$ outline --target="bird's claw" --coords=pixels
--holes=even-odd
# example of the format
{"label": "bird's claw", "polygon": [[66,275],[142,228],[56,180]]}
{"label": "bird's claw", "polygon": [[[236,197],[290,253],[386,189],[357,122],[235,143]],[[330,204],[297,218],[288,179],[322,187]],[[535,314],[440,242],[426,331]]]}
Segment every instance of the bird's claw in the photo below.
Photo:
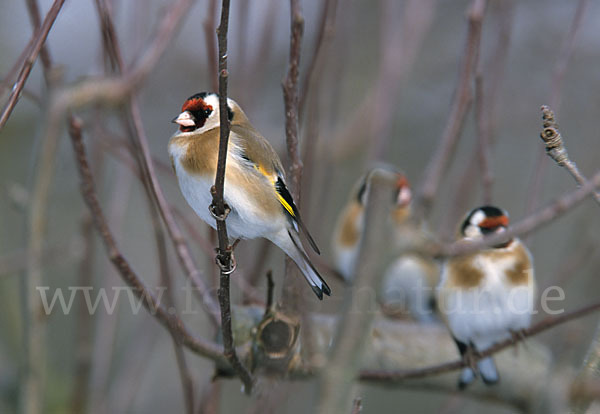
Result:
{"label": "bird's claw", "polygon": [[216,257],[215,261],[220,270],[222,274],[226,275],[230,275],[235,271],[237,267],[237,263],[234,256],[232,252],[229,253],[229,257],[228,264],[224,255],[219,252]]}
{"label": "bird's claw", "polygon": [[225,202],[224,207],[224,211],[222,215],[216,213],[216,207],[213,203],[208,206],[208,209],[211,215],[215,220],[220,221],[225,221],[228,215],[231,211],[231,209]]}

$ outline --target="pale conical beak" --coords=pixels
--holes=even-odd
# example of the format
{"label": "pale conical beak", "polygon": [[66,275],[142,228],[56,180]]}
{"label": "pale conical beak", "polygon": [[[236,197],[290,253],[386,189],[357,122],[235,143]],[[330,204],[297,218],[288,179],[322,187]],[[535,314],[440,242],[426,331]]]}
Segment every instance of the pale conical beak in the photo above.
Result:
{"label": "pale conical beak", "polygon": [[190,127],[195,126],[196,122],[195,123],[195,119],[192,114],[188,111],[184,111],[171,121],[185,127]]}

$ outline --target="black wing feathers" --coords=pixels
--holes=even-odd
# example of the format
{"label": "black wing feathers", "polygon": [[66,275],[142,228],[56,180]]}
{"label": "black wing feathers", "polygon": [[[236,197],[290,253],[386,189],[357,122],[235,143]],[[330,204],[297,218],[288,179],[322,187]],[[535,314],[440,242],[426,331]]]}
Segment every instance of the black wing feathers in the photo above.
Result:
{"label": "black wing feathers", "polygon": [[[306,236],[312,249],[318,254],[320,254],[320,250],[313,239],[308,230],[305,226],[301,218],[298,210],[290,193],[281,177],[279,176],[276,182],[276,189],[277,191],[285,201],[291,207],[293,212],[292,219],[295,221]],[[284,206],[284,211],[289,214],[289,212]]]}

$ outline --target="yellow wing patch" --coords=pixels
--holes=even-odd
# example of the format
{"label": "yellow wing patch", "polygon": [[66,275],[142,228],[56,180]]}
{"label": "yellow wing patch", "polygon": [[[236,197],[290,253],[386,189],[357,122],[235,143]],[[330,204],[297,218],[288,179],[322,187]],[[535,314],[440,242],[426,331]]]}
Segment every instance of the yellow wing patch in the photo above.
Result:
{"label": "yellow wing patch", "polygon": [[281,195],[277,188],[277,176],[271,174],[261,165],[257,164],[253,164],[254,168],[263,175],[269,179],[274,188],[279,202],[292,217],[296,217],[295,212],[294,214],[294,209],[290,203]]}
{"label": "yellow wing patch", "polygon": [[295,216],[293,209],[289,203],[278,193],[277,194],[278,200],[292,217],[296,217]]}

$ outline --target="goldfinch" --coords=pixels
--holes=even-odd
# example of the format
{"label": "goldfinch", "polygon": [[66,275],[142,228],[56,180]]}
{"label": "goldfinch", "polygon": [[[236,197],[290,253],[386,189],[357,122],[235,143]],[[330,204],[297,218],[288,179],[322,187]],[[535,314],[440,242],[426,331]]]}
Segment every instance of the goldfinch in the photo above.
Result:
{"label": "goldfinch", "polygon": [[369,186],[371,177],[378,171],[393,171],[397,176],[396,187],[393,195],[395,202],[391,215],[392,225],[399,225],[407,218],[410,212],[411,191],[407,180],[403,174],[391,167],[386,166],[371,169],[359,179],[355,185],[350,198],[338,218],[332,238],[332,247],[336,269],[349,282],[353,277],[361,239],[363,232],[365,218],[364,217]]}
{"label": "goldfinch", "polygon": [[[228,99],[228,115],[231,126],[226,165],[224,200],[231,210],[226,221],[229,235],[232,239],[241,238],[249,239],[264,237],[280,247],[297,265],[319,299],[331,294],[331,290],[310,261],[300,241],[299,231],[303,232],[314,250],[319,253],[318,248],[302,222],[298,210],[286,185],[284,171],[278,155],[269,143],[250,123],[242,109],[235,101]],[[220,129],[219,116],[219,98],[217,94],[204,92],[193,95],[184,102],[180,113],[172,122],[179,124],[179,130],[171,137],[168,148],[173,168],[177,176],[181,192],[188,203],[199,217],[215,229],[216,223],[209,210],[212,200],[210,189],[215,180],[218,155]]]}
{"label": "goldfinch", "polygon": [[[412,195],[410,185],[405,175],[393,167],[386,165],[372,169],[362,176],[356,184],[349,200],[339,217],[332,240],[332,244],[337,270],[350,282],[354,274],[360,241],[364,226],[364,216],[370,178],[379,170],[392,171],[396,176],[396,187],[393,196],[395,202],[390,221],[393,228],[393,235],[395,240],[405,236],[405,232],[399,231],[400,226],[410,217]],[[381,301],[386,311],[395,315],[402,314],[408,314],[422,322],[428,322],[434,320],[434,291],[439,277],[439,266],[430,258],[415,254],[407,254],[398,258],[389,266],[384,275],[380,295]]]}
{"label": "goldfinch", "polygon": [[[519,239],[514,238],[503,244],[486,248],[471,254],[451,258],[444,263],[440,283],[436,291],[439,311],[444,318],[462,356],[470,363],[471,351],[483,351],[498,342],[506,339],[530,325],[535,291],[534,273],[531,254]],[[508,214],[499,208],[491,206],[485,206],[474,209],[467,214],[459,229],[459,238],[467,240],[478,240],[485,236],[506,231],[509,223]],[[476,367],[485,384],[494,384],[500,379],[492,357],[488,357],[478,361]],[[465,367],[461,373],[459,380],[459,388],[463,389],[475,379],[476,374],[471,367]]]}

